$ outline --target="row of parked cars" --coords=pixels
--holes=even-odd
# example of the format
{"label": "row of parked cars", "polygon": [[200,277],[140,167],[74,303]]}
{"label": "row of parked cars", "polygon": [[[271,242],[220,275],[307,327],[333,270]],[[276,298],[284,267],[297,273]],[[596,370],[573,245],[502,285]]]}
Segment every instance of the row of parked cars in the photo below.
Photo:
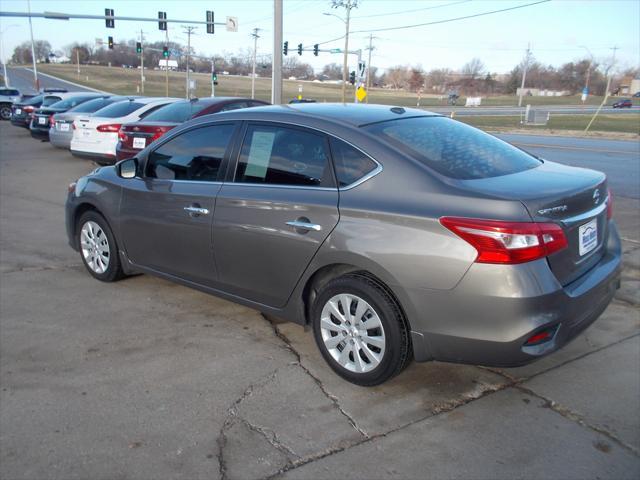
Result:
{"label": "row of parked cars", "polygon": [[92,159],[101,164],[111,164],[119,160],[132,157],[173,128],[190,119],[208,114],[268,104],[262,101],[248,98],[222,97],[185,100],[180,98],[107,95],[93,92],[74,92],[48,90],[29,98],[23,98],[13,103],[10,118],[12,125],[28,128],[34,138],[50,141],[53,146],[70,150],[73,155]]}

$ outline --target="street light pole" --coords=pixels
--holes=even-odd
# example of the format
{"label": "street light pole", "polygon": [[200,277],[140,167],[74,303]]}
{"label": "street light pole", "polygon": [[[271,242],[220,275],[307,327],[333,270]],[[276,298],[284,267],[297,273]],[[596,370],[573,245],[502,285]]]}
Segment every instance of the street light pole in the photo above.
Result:
{"label": "street light pole", "polygon": [[7,26],[4,30],[0,31],[0,55],[2,62],[3,66],[3,70],[4,86],[9,88],[10,84],[6,66],[7,60],[4,54],[4,47],[3,34],[9,29],[14,27],[18,27],[20,25],[14,24]]}
{"label": "street light pole", "polygon": [[343,72],[342,95],[342,103],[346,103],[346,86],[348,75],[347,71],[348,69],[348,48],[349,34],[350,12],[350,2],[348,2],[346,8],[345,33],[345,42],[343,60]]}
{"label": "street light pole", "polygon": [[260,28],[254,28],[251,35],[254,39],[254,44],[252,64],[252,71],[251,94],[251,98],[254,99],[255,97],[255,91],[256,61],[257,43],[257,39],[261,37],[258,34]]}
{"label": "street light pole", "polygon": [[277,105],[282,103],[282,72],[283,24],[283,0],[274,0],[274,23],[272,76],[272,88],[271,103]]}
{"label": "street light pole", "polygon": [[526,52],[525,59],[523,67],[523,73],[518,104],[518,108],[522,106],[522,101],[524,90],[526,78],[530,55],[530,45],[529,43]]}
{"label": "street light pole", "polygon": [[581,45],[580,47],[585,49],[588,53],[590,58],[586,74],[585,86],[582,98],[583,105],[585,103],[588,97],[589,91],[589,87],[591,70],[594,58],[592,53],[591,52],[588,47]]}
{"label": "street light pole", "polygon": [[196,27],[187,26],[186,31],[188,38],[188,42],[186,58],[186,99],[189,100],[190,98],[190,68],[189,64],[190,56],[191,35]]}
{"label": "street light pole", "polygon": [[40,91],[39,90],[39,85],[37,69],[34,43],[33,36],[32,21],[31,17],[30,0],[28,0],[29,23],[31,43],[32,58],[33,66],[34,80],[34,84],[36,92]]}

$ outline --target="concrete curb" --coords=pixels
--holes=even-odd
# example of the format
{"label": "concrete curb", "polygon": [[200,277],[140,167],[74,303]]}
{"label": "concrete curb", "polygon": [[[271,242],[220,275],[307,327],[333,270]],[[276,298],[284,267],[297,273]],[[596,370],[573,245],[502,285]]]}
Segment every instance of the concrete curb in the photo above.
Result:
{"label": "concrete curb", "polygon": [[[71,85],[96,92],[110,95],[114,95],[113,93],[102,90],[97,89],[84,85],[80,84],[58,77],[49,74],[38,72],[38,76],[39,75],[45,76],[61,82],[67,83]],[[26,70],[32,72],[33,70],[26,67],[22,67]]]}

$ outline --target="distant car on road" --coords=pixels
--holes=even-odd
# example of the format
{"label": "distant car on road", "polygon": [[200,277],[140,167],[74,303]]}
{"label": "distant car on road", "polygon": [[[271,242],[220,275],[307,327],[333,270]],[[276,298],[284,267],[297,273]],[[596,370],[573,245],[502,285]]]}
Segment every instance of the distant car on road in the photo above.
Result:
{"label": "distant car on road", "polygon": [[116,159],[120,160],[134,156],[152,142],[156,140],[172,129],[190,119],[209,114],[257,106],[270,105],[266,102],[248,98],[226,97],[214,97],[179,101],[165,106],[150,114],[138,122],[123,124],[118,134],[119,141],[116,147]]}
{"label": "distant car on road", "polygon": [[103,108],[114,103],[126,100],[139,98],[135,96],[131,97],[121,96],[110,96],[106,95],[85,102],[63,113],[56,113],[53,117],[54,124],[49,128],[49,140],[52,146],[59,148],[69,149],[73,133],[73,121],[78,118],[82,117],[86,117]]}
{"label": "distant car on road", "polygon": [[0,120],[10,120],[11,116],[11,108],[13,103],[20,101],[20,92],[16,89],[4,87],[5,88],[0,88]]}
{"label": "distant car on road", "polygon": [[166,105],[181,100],[176,98],[141,97],[115,103],[96,111],[93,115],[82,116],[73,121],[73,135],[70,146],[71,153],[77,156],[94,159],[97,163],[104,164],[114,163],[116,159],[116,146],[118,142],[118,133],[122,124],[136,121]]}
{"label": "distant car on road", "polygon": [[613,103],[612,107],[615,108],[630,108],[632,107],[632,103],[631,99],[623,99]]}
{"label": "distant car on road", "polygon": [[48,106],[42,106],[34,112],[30,125],[30,132],[32,137],[44,140],[49,140],[49,130],[54,124],[54,114],[64,112],[89,100],[94,99],[102,94],[88,92],[86,93],[72,93],[64,94],[65,98]]}
{"label": "distant car on road", "polygon": [[638,92],[637,92],[632,96],[635,97],[640,97],[640,91]]}
{"label": "distant car on road", "polygon": [[[504,367],[526,364],[562,348],[597,319],[612,300],[620,283],[622,251],[605,174],[567,166],[538,158],[462,122],[421,110],[379,105],[327,104],[318,103],[254,108],[198,117],[176,128],[131,159],[100,169],[69,185],[66,207],[66,227],[69,241],[94,279],[110,282],[135,273],[150,273],[257,309],[265,313],[312,328],[318,348],[331,368],[348,381],[367,386],[379,384],[398,374],[412,360],[436,360]],[[99,285],[94,295],[105,295]]]}
{"label": "distant car on road", "polygon": [[47,88],[43,88],[39,91],[42,93],[66,93],[69,91],[65,88],[57,87],[45,87]]}
{"label": "distant car on road", "polygon": [[311,103],[315,103],[318,102],[314,99],[306,98],[297,99],[297,98],[289,101],[289,104]]}
{"label": "distant car on road", "polygon": [[35,110],[43,106],[48,106],[61,100],[63,93],[59,93],[57,94],[40,94],[30,98],[28,100],[15,103],[12,107],[11,121],[12,125],[23,127],[28,129]]}

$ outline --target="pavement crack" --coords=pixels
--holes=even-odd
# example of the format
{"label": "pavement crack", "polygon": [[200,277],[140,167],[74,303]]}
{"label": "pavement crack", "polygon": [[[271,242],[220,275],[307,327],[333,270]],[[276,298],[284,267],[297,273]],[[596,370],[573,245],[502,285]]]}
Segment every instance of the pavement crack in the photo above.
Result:
{"label": "pavement crack", "polygon": [[71,264],[67,265],[56,265],[34,266],[23,266],[7,270],[2,271],[2,274],[23,273],[34,273],[48,271],[59,271],[74,270],[83,266],[80,264]]}
{"label": "pavement crack", "polygon": [[253,424],[243,417],[238,416],[237,418],[250,430],[259,434],[272,446],[287,456],[300,457],[295,451],[279,439],[277,434],[273,430]]}
{"label": "pavement crack", "polygon": [[636,456],[640,457],[640,451],[632,446],[619,439],[616,435],[601,427],[589,423],[582,415],[555,401],[535,392],[528,388],[521,385],[516,385],[513,387],[529,395],[540,399],[545,402],[545,406],[557,413],[565,418],[605,436],[609,439]]}
{"label": "pavement crack", "polygon": [[296,364],[313,380],[325,396],[325,397],[331,401],[334,406],[347,420],[356,431],[365,438],[369,438],[369,434],[360,427],[352,416],[342,408],[337,397],[329,392],[325,387],[321,380],[315,375],[304,365],[303,365],[300,353],[293,347],[289,339],[281,332],[276,323],[272,321],[269,317],[263,314],[263,316],[272,326],[275,336],[281,340],[284,344],[286,349],[290,351],[295,356],[297,360]]}

